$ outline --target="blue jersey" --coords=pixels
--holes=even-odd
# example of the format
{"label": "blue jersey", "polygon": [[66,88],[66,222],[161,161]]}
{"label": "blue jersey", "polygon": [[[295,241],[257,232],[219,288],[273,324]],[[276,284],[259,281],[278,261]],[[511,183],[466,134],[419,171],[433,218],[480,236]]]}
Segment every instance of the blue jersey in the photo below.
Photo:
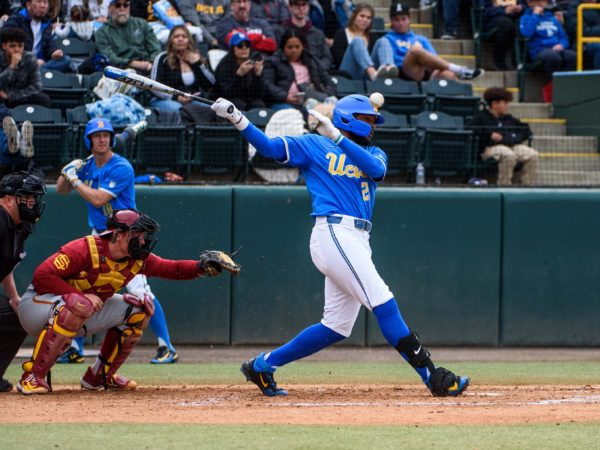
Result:
{"label": "blue jersey", "polygon": [[106,221],[113,211],[119,209],[136,208],[134,185],[134,172],[132,167],[128,160],[117,154],[113,154],[112,158],[101,168],[97,168],[93,157],[89,160],[79,173],[80,180],[92,188],[101,190],[110,194],[112,198],[110,201],[101,207],[96,207],[88,202],[88,225],[98,231],[102,231],[106,229]]}
{"label": "blue jersey", "polygon": [[[371,220],[374,205],[377,182],[366,175],[358,166],[354,164],[341,148],[328,138],[314,134],[297,137],[288,137],[282,138],[286,145],[286,159],[280,162],[299,168],[302,172],[306,181],[307,188],[312,198],[312,216],[326,216],[334,214],[342,214],[364,219]],[[364,149],[377,158],[387,167],[387,155],[377,147],[371,146]]]}
{"label": "blue jersey", "polygon": [[437,55],[436,51],[427,38],[421,35],[416,34],[411,31],[402,34],[393,31],[389,31],[383,36],[389,40],[393,50],[394,62],[396,66],[401,67],[404,59],[409,50],[418,43],[428,52]]}

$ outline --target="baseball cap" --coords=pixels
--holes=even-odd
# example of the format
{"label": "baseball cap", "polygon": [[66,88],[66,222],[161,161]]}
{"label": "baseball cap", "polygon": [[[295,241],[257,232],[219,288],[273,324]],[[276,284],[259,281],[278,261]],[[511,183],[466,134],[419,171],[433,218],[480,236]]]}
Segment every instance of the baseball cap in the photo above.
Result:
{"label": "baseball cap", "polygon": [[250,41],[246,34],[241,32],[234,32],[230,37],[228,45],[229,45],[229,48],[239,45],[242,42],[250,42]]}
{"label": "baseball cap", "polygon": [[310,1],[308,0],[289,0],[289,4],[292,5],[292,4],[305,3],[310,3]]}
{"label": "baseball cap", "polygon": [[392,18],[397,15],[409,15],[410,13],[410,8],[408,5],[400,3],[393,3],[390,7],[390,18]]}

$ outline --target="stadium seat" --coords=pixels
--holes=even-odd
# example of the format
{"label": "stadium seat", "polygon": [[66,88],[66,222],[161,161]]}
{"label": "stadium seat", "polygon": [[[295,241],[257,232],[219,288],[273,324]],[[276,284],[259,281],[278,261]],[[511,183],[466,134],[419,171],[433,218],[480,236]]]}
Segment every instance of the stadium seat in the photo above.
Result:
{"label": "stadium seat", "polygon": [[187,178],[189,171],[190,147],[188,141],[186,127],[183,125],[162,125],[154,123],[151,117],[147,117],[148,125],[144,132],[139,134],[136,138],[134,149],[129,154],[130,161],[135,168],[143,172],[160,172],[173,171]]}
{"label": "stadium seat", "polygon": [[380,130],[382,128],[391,128],[395,129],[404,128],[409,128],[407,117],[403,115],[398,115],[385,110],[380,110],[380,114],[384,117],[385,121],[383,124],[377,126],[377,130]]}
{"label": "stadium seat", "polygon": [[523,103],[525,92],[525,74],[529,71],[539,71],[543,69],[543,64],[541,60],[532,61],[529,54],[528,43],[529,40],[519,34],[515,40],[515,57],[517,68],[519,95],[519,101]]}
{"label": "stadium seat", "polygon": [[55,39],[54,42],[58,49],[62,49],[63,53],[69,56],[73,59],[79,60],[83,60],[93,56],[96,54],[96,47],[93,41],[84,41],[75,37],[70,37],[68,38],[63,38]]}
{"label": "stadium seat", "polygon": [[234,179],[242,175],[243,169],[245,165],[243,148],[244,148],[242,136],[236,128],[231,125],[195,125],[193,132],[193,145],[191,163],[191,170],[197,169],[201,172],[215,174],[232,174]]}
{"label": "stadium seat", "polygon": [[69,150],[70,134],[71,130],[69,124],[65,123],[60,110],[47,108],[37,105],[21,105],[11,110],[12,116],[16,123],[21,123],[27,120],[32,121],[34,128],[34,138],[33,140],[35,152],[33,160],[38,167],[44,171],[49,170],[59,169],[72,158]]}
{"label": "stadium seat", "polygon": [[439,112],[424,112],[411,118],[411,123],[418,131],[420,148],[419,159],[425,167],[428,175],[441,176],[473,176],[475,165],[474,136],[472,130],[464,130],[464,121],[462,117],[455,117]]}
{"label": "stadium seat", "polygon": [[332,82],[336,85],[337,95],[338,98],[353,94],[357,94],[366,95],[365,82],[361,80],[353,80],[337,75],[330,77],[332,78]]}
{"label": "stadium seat", "polygon": [[462,83],[452,80],[447,80],[441,79],[439,80],[430,80],[421,84],[422,93],[428,96],[429,109],[435,111],[443,112],[455,116],[472,117],[479,111],[481,103],[480,98],[472,95],[472,85],[467,83]]}
{"label": "stadium seat", "polygon": [[426,96],[419,93],[418,84],[415,82],[410,82],[396,78],[394,79],[378,79],[374,81],[366,81],[367,96],[374,92],[379,92],[383,94],[385,101],[382,109],[398,114],[414,115],[426,110]]}
{"label": "stadium seat", "polygon": [[269,108],[253,108],[243,113],[257,128],[264,130],[271,116],[273,115],[274,111]]}
{"label": "stadium seat", "polygon": [[476,67],[482,67],[481,49],[483,41],[490,40],[495,34],[498,28],[492,27],[484,27],[484,22],[485,8],[483,8],[479,0],[473,2],[470,12],[474,46],[476,61]]}
{"label": "stadium seat", "polygon": [[43,92],[47,94],[50,98],[52,108],[57,108],[63,111],[69,108],[74,108],[80,105],[85,104],[88,91],[82,87],[77,75],[73,74],[67,74],[56,71],[42,71],[41,75]]}
{"label": "stadium seat", "polygon": [[385,30],[385,21],[383,17],[382,17],[377,16],[373,18],[371,29],[374,30]]}
{"label": "stadium seat", "polygon": [[388,158],[388,165],[387,174],[392,175],[396,175],[403,174],[407,176],[413,171],[416,165],[417,155],[417,136],[416,129],[412,128],[386,128],[378,127],[371,142],[374,145],[382,149],[386,154]]}

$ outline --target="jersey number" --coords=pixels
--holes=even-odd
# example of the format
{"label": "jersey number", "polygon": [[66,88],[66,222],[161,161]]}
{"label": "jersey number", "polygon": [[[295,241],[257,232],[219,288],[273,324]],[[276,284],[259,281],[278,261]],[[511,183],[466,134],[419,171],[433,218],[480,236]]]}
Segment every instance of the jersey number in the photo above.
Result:
{"label": "jersey number", "polygon": [[370,199],[370,195],[368,182],[364,181],[362,182],[361,183],[361,189],[363,201],[369,201]]}

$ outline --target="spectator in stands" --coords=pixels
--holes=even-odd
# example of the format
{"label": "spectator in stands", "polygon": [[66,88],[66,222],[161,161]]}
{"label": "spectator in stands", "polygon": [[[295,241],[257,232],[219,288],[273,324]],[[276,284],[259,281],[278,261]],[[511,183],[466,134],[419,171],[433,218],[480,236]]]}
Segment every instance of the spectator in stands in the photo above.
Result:
{"label": "spectator in stands", "polygon": [[347,27],[349,19],[353,11],[354,7],[352,0],[332,0],[332,5],[337,21],[338,28],[343,28]]}
{"label": "spectator in stands", "polygon": [[281,25],[274,27],[278,41],[286,29],[292,28],[297,30],[304,38],[307,43],[308,49],[315,58],[318,59],[326,70],[330,69],[332,65],[332,57],[330,49],[326,42],[325,36],[323,32],[314,26],[309,18],[309,0],[289,0],[289,6],[290,18],[283,21]]}
{"label": "spectator in stands", "polygon": [[94,30],[94,23],[91,18],[90,9],[80,5],[74,5],[70,11],[70,19],[64,23],[59,24],[54,30],[55,35],[60,38],[67,38],[74,37],[85,41],[89,41],[92,39]]}
{"label": "spectator in stands", "polygon": [[509,54],[513,46],[516,33],[518,20],[525,9],[526,5],[524,0],[481,0],[481,6],[485,11],[483,26],[486,30],[496,29],[493,38],[493,62],[496,70],[510,70],[506,63],[506,55]]}
{"label": "spectator in stands", "polygon": [[373,80],[379,77],[397,77],[399,73],[398,68],[393,64],[383,65],[377,69],[369,52],[373,49],[374,42],[370,36],[370,32],[375,11],[371,5],[364,3],[357,5],[352,13],[348,22],[348,27],[340,29],[336,32],[332,49],[334,63],[339,70],[350,74],[351,78],[359,80],[366,78]]}
{"label": "spectator in stands", "polygon": [[250,40],[253,50],[260,51],[271,55],[276,49],[276,43],[274,33],[270,24],[265,19],[255,19],[250,16],[250,10],[251,4],[250,0],[232,0],[231,5],[231,13],[227,15],[217,23],[217,31],[216,36],[219,43],[223,48],[227,48],[230,35],[238,31],[244,32]]}
{"label": "spectator in stands", "polygon": [[522,143],[531,137],[531,131],[528,124],[522,122],[508,113],[509,104],[512,100],[512,94],[505,89],[499,88],[488,88],[484,93],[483,98],[487,105],[486,109],[480,112],[474,117],[471,125],[474,131],[479,136],[481,160],[487,160],[493,158],[499,162],[498,173],[498,185],[512,185],[514,168],[519,161],[523,164],[517,182],[527,185],[535,185],[538,159],[538,151]]}
{"label": "spectator in stands", "polygon": [[415,34],[410,28],[410,18],[409,7],[400,3],[393,3],[390,8],[390,15],[392,30],[387,33],[375,43],[372,56],[376,67],[393,64],[399,68],[401,78],[408,80],[423,81],[431,78],[458,79],[468,80],[477,78],[484,73],[482,69],[471,69],[467,67],[449,63],[438,56],[436,51],[426,37]]}
{"label": "spectator in stands", "polygon": [[25,104],[35,104],[50,107],[50,98],[42,92],[41,76],[36,57],[33,53],[24,50],[27,35],[21,28],[5,27],[0,31],[0,40],[2,48],[0,55],[0,102],[10,108]]}
{"label": "spectator in stands", "polygon": [[[583,12],[583,36],[588,37],[600,37],[600,10],[596,9],[585,9]],[[569,7],[566,17],[566,26],[568,34],[573,43],[573,48],[576,49],[577,13],[577,9],[580,4],[585,3],[595,4],[597,0],[575,0]],[[589,43],[584,46],[584,67],[596,70],[600,70],[600,43]]]}
{"label": "spectator in stands", "polygon": [[562,26],[551,11],[545,9],[548,5],[548,0],[528,0],[528,8],[520,20],[520,31],[523,36],[529,39],[528,47],[531,58],[535,60],[539,60],[543,62],[545,71],[549,73],[562,70],[571,70],[575,69],[576,63],[576,54],[573,50],[569,49],[569,39]]}
{"label": "spectator in stands", "polygon": [[291,17],[288,8],[287,0],[251,0],[250,17],[254,19],[261,19],[265,20],[273,27],[280,25]]}
{"label": "spectator in stands", "polygon": [[96,32],[95,38],[98,51],[109,58],[111,65],[123,68],[132,68],[141,74],[148,75],[152,68],[152,62],[160,50],[160,45],[155,35],[146,20],[135,17],[130,17],[130,0],[111,0],[109,6],[109,21]]}
{"label": "spectator in stands", "polygon": [[260,53],[255,53],[251,59],[250,41],[244,33],[239,32],[232,35],[229,42],[229,52],[220,62],[215,72],[216,78],[215,97],[228,98],[239,110],[247,110],[253,108],[266,107],[263,98],[265,89],[262,73],[263,75],[264,62]]}
{"label": "spectator in stands", "polygon": [[97,22],[96,27],[99,28],[99,25],[106,22],[108,19],[108,14],[109,0],[68,0],[68,10],[71,11],[74,6],[80,6],[88,8],[92,19]]}
{"label": "spectator in stands", "polygon": [[[178,5],[178,9],[186,24],[192,25],[203,30],[203,42],[207,44],[212,48],[218,47],[218,42],[215,36],[216,30],[216,22],[214,21],[208,23],[205,17],[213,17],[200,12],[200,9],[209,11],[219,9],[222,13],[216,17],[221,18],[224,14],[226,8],[222,5],[217,5],[216,8],[211,5],[202,4],[196,0],[179,0]],[[223,0],[216,0],[220,2]]]}
{"label": "spectator in stands", "polygon": [[[211,71],[205,58],[200,54],[196,48],[193,37],[185,25],[178,25],[171,29],[167,43],[167,50],[157,55],[154,61],[151,74],[151,78],[171,87],[187,93],[192,93],[207,98],[215,85],[215,76]],[[167,111],[178,111],[184,105],[193,101],[185,96],[165,94],[153,91],[155,97],[151,102],[151,106],[157,109]]]}
{"label": "spectator in stands", "polygon": [[[219,45],[216,37],[216,25],[228,12],[230,1],[228,0],[180,0],[179,4],[182,14],[186,20],[197,26],[202,25],[207,32],[210,33],[211,39],[211,44]],[[196,14],[198,22],[193,21],[192,10],[196,11]]]}
{"label": "spectator in stands", "polygon": [[52,25],[50,21],[47,17],[49,6],[48,0],[26,0],[25,8],[10,16],[7,20],[4,26],[14,28],[20,28],[26,32],[25,50],[29,52],[33,52],[37,58],[38,65],[48,70],[55,70],[63,72],[67,71],[71,62],[69,57],[63,54],[62,50],[57,48],[52,39]]}
{"label": "spectator in stands", "polygon": [[334,101],[329,97],[335,97],[336,89],[331,78],[317,59],[313,57],[306,49],[306,43],[300,33],[294,29],[288,29],[283,35],[280,42],[280,48],[272,57],[267,60],[264,71],[264,79],[266,90],[266,99],[274,104],[272,109],[282,109],[292,107],[301,108],[306,100],[311,99],[318,101]]}

